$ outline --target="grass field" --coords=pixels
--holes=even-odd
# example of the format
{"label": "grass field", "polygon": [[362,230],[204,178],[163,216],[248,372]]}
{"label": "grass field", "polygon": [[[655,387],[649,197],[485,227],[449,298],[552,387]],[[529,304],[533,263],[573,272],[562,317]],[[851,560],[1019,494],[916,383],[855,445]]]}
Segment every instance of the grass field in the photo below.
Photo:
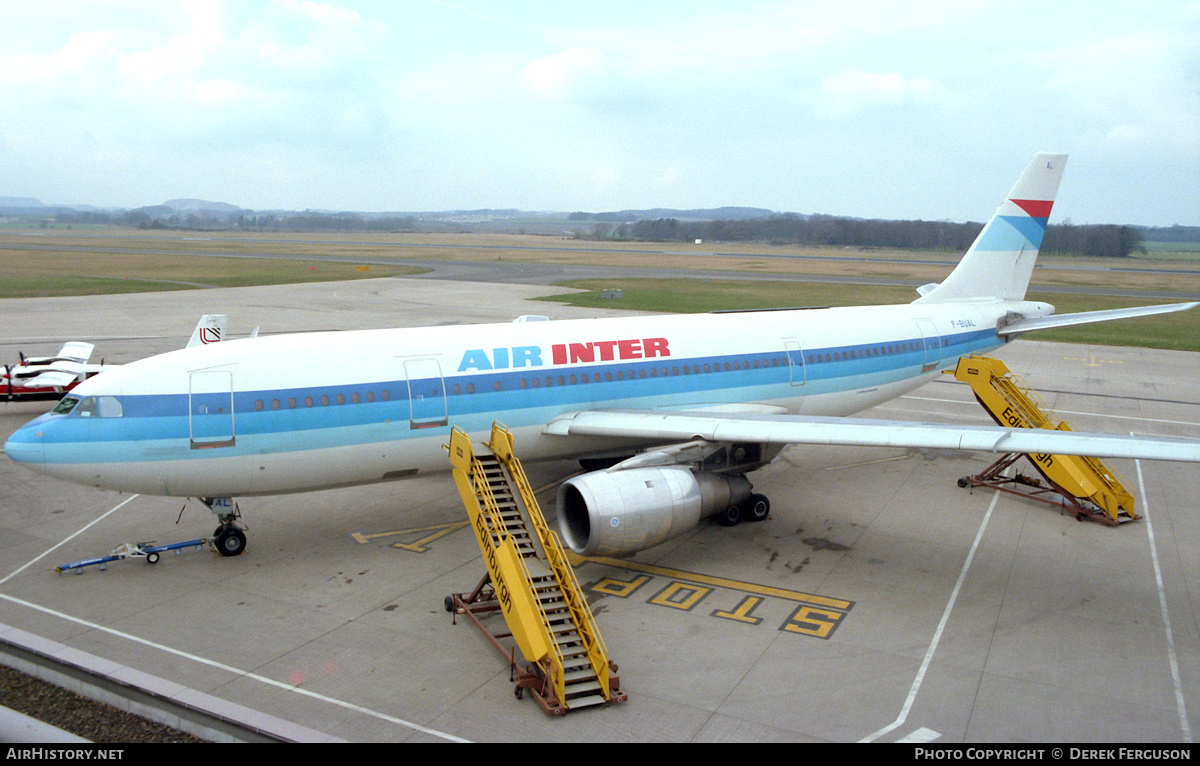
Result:
{"label": "grass field", "polygon": [[[554,264],[591,263],[702,271],[712,278],[614,280],[568,283],[587,292],[549,299],[580,305],[665,312],[699,312],[731,309],[907,303],[916,297],[911,287],[737,279],[739,274],[813,275],[927,282],[942,280],[957,259],[957,254],[805,248],[767,245],[702,246],[650,243],[594,243],[556,237],[507,235],[317,234],[232,235],[111,230],[15,232],[0,230],[0,298],[160,291],[404,276],[424,270],[408,260],[535,262]],[[1172,302],[1154,293],[1200,297],[1200,248],[1155,249],[1138,259],[1041,258],[1029,298],[1053,303],[1060,313]],[[1200,351],[1200,310],[1037,333],[1038,339]],[[1133,297],[1079,296],[1056,288],[1083,285],[1134,291]],[[625,296],[617,300],[601,298],[600,290],[621,289]]]}
{"label": "grass field", "polygon": [[[588,280],[563,283],[587,292],[549,297],[542,300],[568,303],[572,305],[681,313],[760,308],[868,305],[911,302],[916,294],[911,288],[850,285],[804,284],[790,282],[679,280]],[[1124,345],[1200,352],[1200,308],[1192,311],[1038,332],[1031,337],[1042,340],[1110,345]],[[1084,296],[1031,290],[1029,299],[1054,304],[1059,314],[1163,303],[1170,301]],[[605,290],[622,290],[623,298],[615,299],[600,297]]]}

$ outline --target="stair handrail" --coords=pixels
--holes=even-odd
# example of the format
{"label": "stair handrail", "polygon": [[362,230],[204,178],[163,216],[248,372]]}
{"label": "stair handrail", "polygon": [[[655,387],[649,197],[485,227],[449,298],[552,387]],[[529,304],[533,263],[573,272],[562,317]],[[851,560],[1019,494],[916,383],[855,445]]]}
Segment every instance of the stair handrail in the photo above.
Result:
{"label": "stair handrail", "polygon": [[572,568],[567,560],[559,537],[547,524],[536,497],[520,462],[515,455],[515,438],[503,425],[497,422],[493,424],[492,436],[488,446],[501,461],[516,484],[547,561],[559,582],[565,600],[574,620],[606,700],[611,698],[608,655],[602,636],[595,625],[595,620]]}
{"label": "stair handrail", "polygon": [[[492,548],[496,549],[507,539],[514,539],[503,519],[494,495],[488,483],[483,465],[470,446],[470,438],[455,425],[452,429],[451,452],[453,462],[455,446],[467,454],[459,459],[470,467],[469,479],[476,498],[483,501],[480,509],[484,515],[484,525],[491,539]],[[557,700],[562,704],[565,694],[565,663],[560,649],[554,639],[548,616],[543,608],[535,601],[537,614],[540,622],[539,626],[546,640],[550,670],[549,679],[554,688]],[[532,592],[533,579],[522,557],[516,556],[521,581],[520,586]],[[540,665],[541,658],[526,658]]]}

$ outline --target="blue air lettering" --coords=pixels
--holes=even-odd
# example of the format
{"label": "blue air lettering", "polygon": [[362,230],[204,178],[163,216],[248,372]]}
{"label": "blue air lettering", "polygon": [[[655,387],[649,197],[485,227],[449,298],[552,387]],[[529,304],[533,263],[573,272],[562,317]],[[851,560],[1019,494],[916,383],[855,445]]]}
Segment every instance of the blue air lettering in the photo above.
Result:
{"label": "blue air lettering", "polygon": [[465,352],[458,368],[458,372],[464,372],[470,370],[492,370],[543,366],[541,355],[541,348],[537,346],[523,346],[508,348],[504,347],[492,349],[491,354],[481,349],[472,349]]}

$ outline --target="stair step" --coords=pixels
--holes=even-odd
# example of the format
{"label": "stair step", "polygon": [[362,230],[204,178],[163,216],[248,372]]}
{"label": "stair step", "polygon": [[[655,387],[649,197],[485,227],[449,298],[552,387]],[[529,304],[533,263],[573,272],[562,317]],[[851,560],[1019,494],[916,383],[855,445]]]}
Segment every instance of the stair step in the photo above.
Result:
{"label": "stair step", "polygon": [[596,675],[590,664],[577,670],[568,671],[564,672],[564,680],[565,684],[572,684],[586,679],[596,680]]}
{"label": "stair step", "polygon": [[599,692],[602,688],[599,682],[594,679],[586,680],[566,685],[564,692],[567,696],[594,692]]}
{"label": "stair step", "polygon": [[605,704],[606,701],[602,695],[591,695],[586,697],[574,698],[567,701],[566,707],[569,709],[575,709]]}

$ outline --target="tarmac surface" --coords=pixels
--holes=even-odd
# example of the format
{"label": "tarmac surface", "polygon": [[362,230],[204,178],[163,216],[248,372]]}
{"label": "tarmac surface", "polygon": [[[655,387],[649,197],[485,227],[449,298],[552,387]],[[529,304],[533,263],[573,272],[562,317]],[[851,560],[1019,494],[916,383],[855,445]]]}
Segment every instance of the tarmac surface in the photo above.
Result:
{"label": "tarmac surface", "polygon": [[[992,463],[992,455],[924,450],[793,447],[750,478],[773,502],[768,521],[728,528],[711,523],[627,560],[588,562],[577,568],[629,701],[549,718],[528,698],[516,699],[507,665],[467,621],[444,611],[445,596],[472,590],[485,570],[448,473],[384,485],[239,501],[249,540],[245,555],[226,560],[204,549],[166,556],[154,567],[135,559],[58,575],[54,566],[106,554],[121,543],[181,541],[211,535],[215,519],[195,501],[122,495],[65,484],[0,460],[0,639],[52,647],[64,657],[244,716],[259,716],[307,741],[1040,742],[1191,743],[1200,722],[1200,466],[1113,460],[1144,518],[1115,528],[1077,520],[1046,504],[955,483]],[[117,364],[182,346],[201,313],[227,313],[230,336],[308,330],[505,321],[525,313],[562,318],[616,313],[526,300],[555,288],[419,279],[386,280],[123,296],[0,300],[5,329],[0,358],[51,353],[65,340],[93,340],[97,357]],[[1080,430],[1200,438],[1200,356],[1188,353],[1020,341],[996,353]],[[988,421],[967,386],[947,377],[867,414],[894,419]],[[50,404],[0,403],[0,440]],[[555,463],[525,466],[535,487],[551,488],[578,467]],[[354,365],[354,359],[313,359],[313,365]],[[545,491],[542,506],[551,517],[553,491]]]}

